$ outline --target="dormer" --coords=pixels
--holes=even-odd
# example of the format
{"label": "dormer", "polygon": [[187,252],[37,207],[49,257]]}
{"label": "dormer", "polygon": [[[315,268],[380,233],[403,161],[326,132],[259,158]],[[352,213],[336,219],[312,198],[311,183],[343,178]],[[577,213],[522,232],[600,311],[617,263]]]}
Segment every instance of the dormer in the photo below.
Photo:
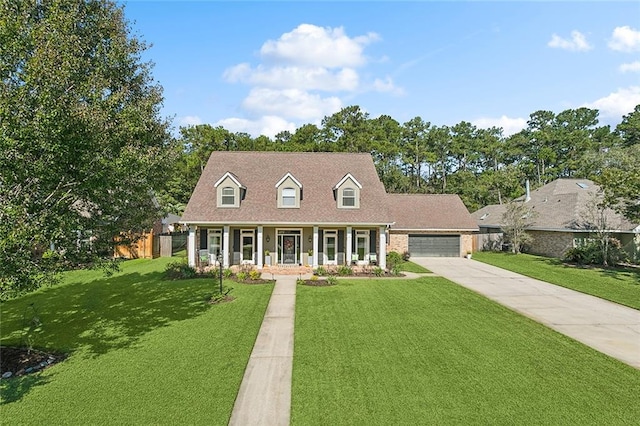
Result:
{"label": "dormer", "polygon": [[363,186],[348,172],[333,188],[335,198],[337,202],[337,207],[341,209],[360,209],[360,194]]}
{"label": "dormer", "polygon": [[239,208],[241,200],[244,198],[246,191],[246,187],[242,185],[236,176],[229,172],[226,172],[214,185],[217,195],[217,207],[226,208]]}
{"label": "dormer", "polygon": [[302,198],[302,184],[290,173],[286,173],[276,184],[277,208],[300,208],[300,202]]}

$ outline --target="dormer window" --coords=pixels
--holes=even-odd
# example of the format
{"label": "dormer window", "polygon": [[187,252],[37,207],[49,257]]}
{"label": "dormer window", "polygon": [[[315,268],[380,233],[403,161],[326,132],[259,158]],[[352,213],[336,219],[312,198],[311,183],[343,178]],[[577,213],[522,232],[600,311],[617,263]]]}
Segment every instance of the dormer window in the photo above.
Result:
{"label": "dormer window", "polygon": [[246,193],[246,187],[242,185],[236,176],[229,172],[227,172],[214,184],[217,194],[217,206],[227,208],[239,208],[241,202],[244,198]]}
{"label": "dormer window", "polygon": [[355,194],[355,190],[352,188],[345,188],[342,192],[342,203],[343,207],[355,207],[356,203]]}
{"label": "dormer window", "polygon": [[288,173],[280,179],[275,185],[276,189],[277,205],[278,208],[300,208],[300,204],[302,197],[302,184],[290,173]]}
{"label": "dormer window", "polygon": [[349,172],[333,187],[334,197],[337,202],[337,207],[347,209],[360,209],[360,197],[362,186]]}
{"label": "dormer window", "polygon": [[294,188],[293,188],[287,187],[289,188],[283,188],[282,193],[282,206],[285,207],[295,207],[296,203],[296,192]]}
{"label": "dormer window", "polygon": [[234,206],[235,204],[235,192],[234,188],[230,187],[224,187],[222,189],[221,204],[224,206]]}

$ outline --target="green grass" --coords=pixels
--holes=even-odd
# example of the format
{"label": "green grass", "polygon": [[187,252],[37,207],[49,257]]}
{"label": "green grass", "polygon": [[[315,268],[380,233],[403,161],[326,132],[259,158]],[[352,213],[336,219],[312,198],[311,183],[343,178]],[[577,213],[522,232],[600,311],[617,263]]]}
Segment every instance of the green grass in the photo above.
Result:
{"label": "green grass", "polygon": [[164,281],[162,271],[170,259],[126,261],[118,275],[107,278],[97,271],[77,271],[67,274],[64,284],[1,304],[2,345],[20,345],[23,312],[32,302],[38,310],[44,326],[35,343],[37,347],[72,353],[67,360],[39,373],[1,382],[2,403],[0,410],[5,421],[14,424],[101,424],[227,424],[256,337],[274,285],[248,285],[229,283],[237,300],[219,305],[208,305],[205,300],[216,284],[211,280]]}
{"label": "green grass", "polygon": [[427,269],[413,262],[409,261],[404,261],[399,265],[401,271],[416,273],[427,273],[432,272]]}
{"label": "green grass", "polygon": [[340,281],[335,287],[297,287],[292,403],[292,424],[363,425],[462,424],[636,424],[640,414],[637,398],[640,391],[640,371],[608,357],[446,280],[438,277],[424,277],[417,280]]}
{"label": "green grass", "polygon": [[547,282],[588,294],[640,310],[640,270],[628,268],[613,268],[577,267],[564,264],[559,259],[523,254],[514,255],[510,253],[490,252],[477,252],[472,256],[476,260]]}

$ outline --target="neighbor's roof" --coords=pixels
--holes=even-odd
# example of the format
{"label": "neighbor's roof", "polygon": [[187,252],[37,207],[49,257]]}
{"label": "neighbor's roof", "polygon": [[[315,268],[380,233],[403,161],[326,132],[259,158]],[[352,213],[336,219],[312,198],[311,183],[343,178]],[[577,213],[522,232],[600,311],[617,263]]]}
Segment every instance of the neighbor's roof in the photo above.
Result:
{"label": "neighbor's roof", "polygon": [[[261,152],[224,152],[213,152],[199,180],[182,217],[182,221],[190,223],[288,223],[385,224],[393,222],[386,208],[386,192],[377,174],[372,158],[369,154],[343,153]],[[228,172],[232,173],[246,188],[246,194],[239,208],[217,208],[216,189],[213,185]],[[332,188],[349,173],[362,185],[359,209],[338,209]],[[302,185],[302,198],[299,208],[278,208],[276,185],[288,172]]]}
{"label": "neighbor's roof", "polygon": [[388,194],[389,210],[395,223],[391,226],[391,230],[425,230],[478,231],[478,225],[470,214],[458,195],[452,194]]}
{"label": "neighbor's roof", "polygon": [[[582,230],[588,228],[589,216],[589,206],[593,201],[594,197],[599,197],[600,187],[592,181],[587,179],[557,179],[531,192],[530,200],[525,203],[536,213],[529,229],[550,230]],[[502,223],[502,216],[506,210],[506,204],[500,205],[489,205],[477,211],[472,214],[478,225],[484,227],[500,227]],[[605,210],[607,221],[612,230],[630,231],[637,227],[611,209]],[[525,195],[515,200],[521,202],[525,201]]]}

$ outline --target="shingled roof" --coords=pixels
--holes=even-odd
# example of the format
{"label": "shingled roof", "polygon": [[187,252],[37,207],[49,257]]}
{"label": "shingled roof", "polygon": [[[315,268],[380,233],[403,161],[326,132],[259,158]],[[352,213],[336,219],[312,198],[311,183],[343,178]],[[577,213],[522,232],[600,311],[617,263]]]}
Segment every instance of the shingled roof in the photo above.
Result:
{"label": "shingled roof", "polygon": [[[386,207],[387,194],[378,176],[370,154],[337,153],[260,152],[213,152],[199,180],[182,217],[183,222],[194,224],[250,223],[275,224],[354,224],[384,225],[394,222]],[[228,172],[233,174],[247,189],[240,208],[219,208],[217,203],[215,183]],[[362,185],[359,209],[338,209],[334,195],[334,186],[349,173]],[[277,192],[275,186],[289,172],[302,186],[302,199],[299,208],[277,208]]]}
{"label": "shingled roof", "polygon": [[[586,222],[588,207],[593,197],[598,197],[600,187],[592,181],[587,179],[557,179],[531,192],[530,200],[525,203],[536,213],[529,229],[548,230],[582,230],[589,225]],[[506,210],[506,204],[501,205],[489,205],[471,214],[480,226],[493,227],[500,227],[502,223],[502,216]],[[615,230],[628,231],[634,230],[639,224],[633,224],[609,208],[606,212],[607,222],[611,224]],[[526,201],[524,196],[515,200],[521,202]]]}
{"label": "shingled roof", "polygon": [[478,231],[478,225],[469,213],[458,195],[452,194],[388,194],[389,209],[395,223],[391,226],[393,230],[406,230],[442,231],[446,230],[455,231]]}

